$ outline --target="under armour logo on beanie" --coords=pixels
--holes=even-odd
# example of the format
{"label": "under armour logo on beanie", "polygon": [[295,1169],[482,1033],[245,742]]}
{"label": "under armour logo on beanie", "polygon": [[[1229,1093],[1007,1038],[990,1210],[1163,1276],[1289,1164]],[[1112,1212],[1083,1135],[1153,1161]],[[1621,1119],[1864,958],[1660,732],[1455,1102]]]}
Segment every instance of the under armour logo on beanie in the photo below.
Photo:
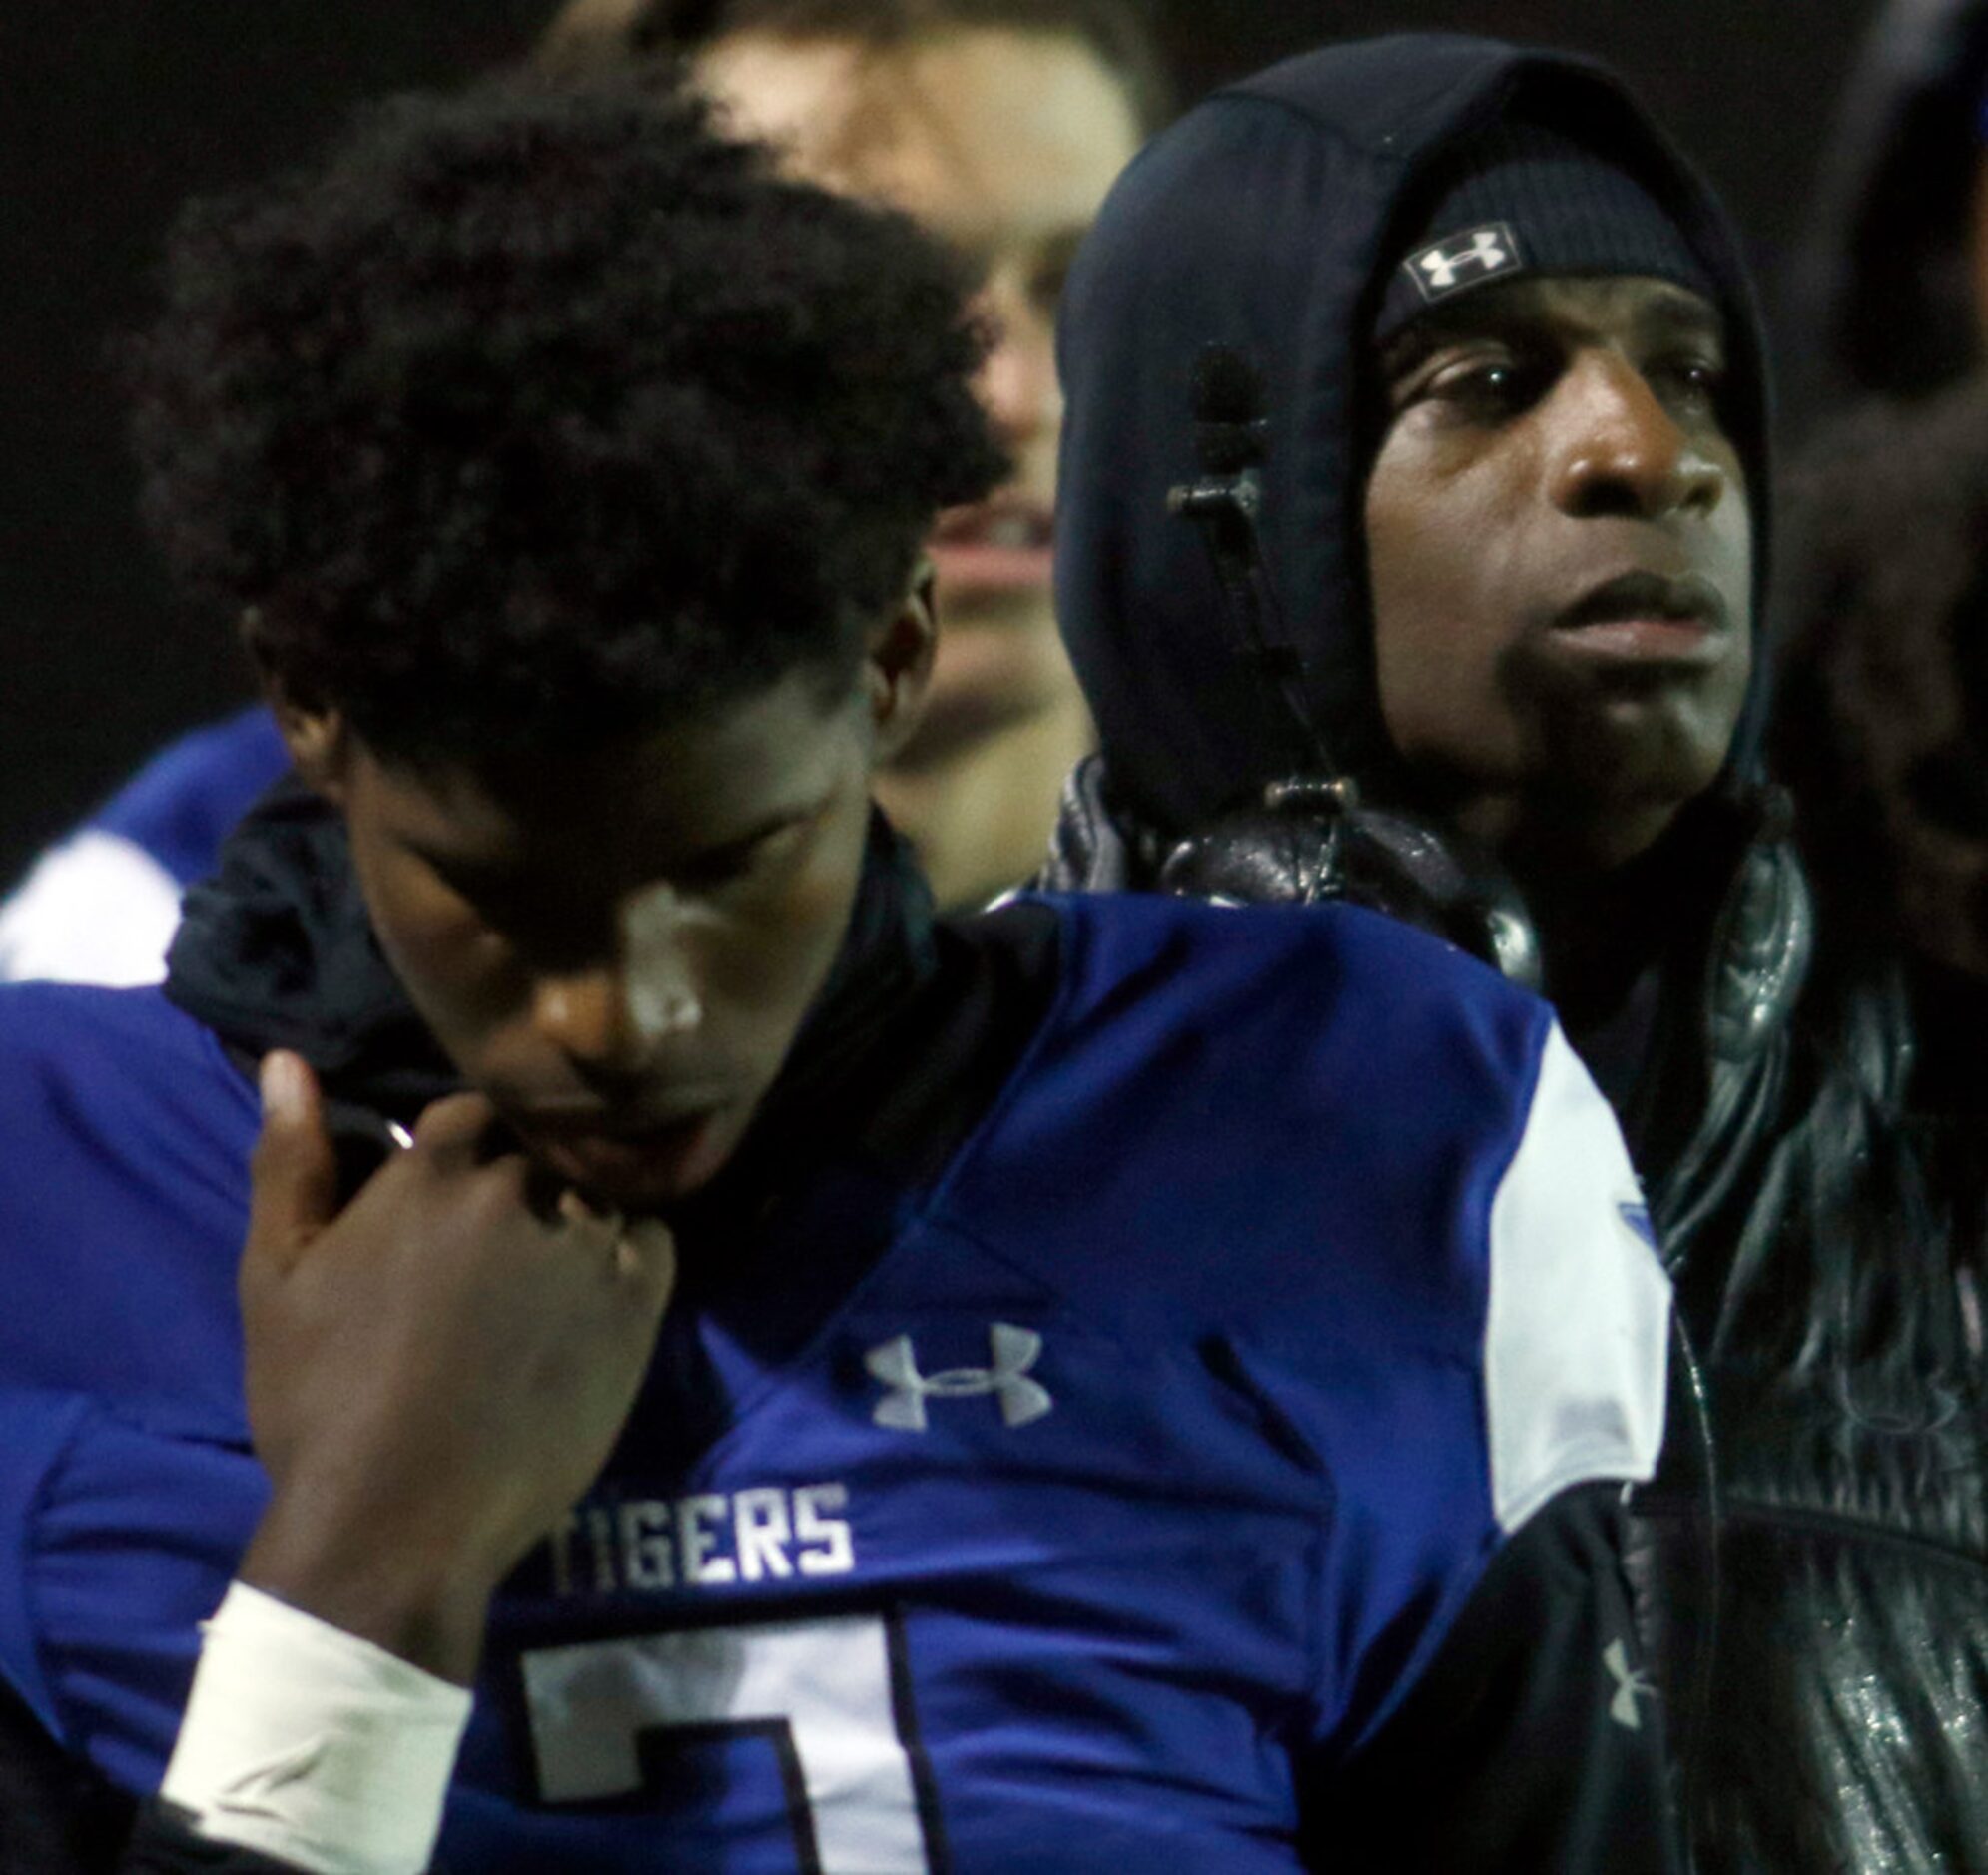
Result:
{"label": "under armour logo on beanie", "polygon": [[1428,211],[1420,217],[1387,286],[1375,327],[1375,338],[1385,340],[1425,312],[1479,287],[1521,275],[1645,276],[1665,279],[1716,302],[1717,292],[1710,270],[1697,258],[1676,222],[1641,181],[1613,161],[1558,131],[1522,121],[1495,125],[1462,148],[1444,173]]}
{"label": "under armour logo on beanie", "polygon": [[1426,300],[1431,302],[1475,280],[1522,268],[1525,261],[1516,238],[1507,224],[1497,223],[1440,242],[1410,256],[1403,266]]}

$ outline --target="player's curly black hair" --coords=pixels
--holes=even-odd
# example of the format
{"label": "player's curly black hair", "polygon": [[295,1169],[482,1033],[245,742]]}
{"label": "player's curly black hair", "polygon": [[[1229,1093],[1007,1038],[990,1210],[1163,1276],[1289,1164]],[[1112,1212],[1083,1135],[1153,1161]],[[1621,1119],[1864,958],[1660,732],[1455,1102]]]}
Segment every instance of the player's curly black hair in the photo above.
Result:
{"label": "player's curly black hair", "polygon": [[605,84],[554,89],[516,81],[450,98],[403,98],[369,109],[326,164],[273,185],[189,208],[169,248],[167,312],[132,348],[146,515],[183,580],[249,615],[255,647],[297,698],[339,708],[376,754],[470,760],[499,742],[561,747],[657,726],[805,667],[853,669],[863,630],[908,590],[935,510],[986,493],[1003,468],[971,384],[984,350],[957,264],[905,219],[779,176],[761,149],[720,137],[696,99]]}

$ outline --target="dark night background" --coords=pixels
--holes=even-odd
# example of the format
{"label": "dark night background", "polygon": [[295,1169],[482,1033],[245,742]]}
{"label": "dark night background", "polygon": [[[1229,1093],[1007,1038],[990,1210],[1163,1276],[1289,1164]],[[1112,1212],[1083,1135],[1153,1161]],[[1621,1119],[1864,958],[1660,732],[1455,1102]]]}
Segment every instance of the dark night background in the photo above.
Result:
{"label": "dark night background", "polygon": [[[0,882],[12,876],[34,848],[78,816],[168,734],[248,694],[227,622],[190,614],[170,599],[137,531],[117,395],[104,358],[108,334],[141,318],[158,237],[183,195],[245,181],[308,154],[354,100],[380,91],[441,83],[522,53],[553,0],[6,0],[0,14]],[[1795,238],[1834,98],[1875,0],[1785,0],[1742,6],[1727,0],[1161,0],[1158,11],[1184,96],[1324,39],[1412,27],[1472,30],[1596,51],[1621,68],[1726,193],[1772,288]]]}

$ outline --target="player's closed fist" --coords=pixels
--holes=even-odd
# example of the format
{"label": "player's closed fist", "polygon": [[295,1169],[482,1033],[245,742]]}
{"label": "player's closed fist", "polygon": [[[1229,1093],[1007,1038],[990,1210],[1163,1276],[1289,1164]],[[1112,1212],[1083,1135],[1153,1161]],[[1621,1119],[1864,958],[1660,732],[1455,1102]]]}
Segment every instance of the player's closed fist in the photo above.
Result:
{"label": "player's closed fist", "polygon": [[243,1565],[243,1577],[299,1606],[456,1679],[471,1676],[488,1592],[531,1544],[553,1528],[599,1472],[632,1405],[674,1277],[674,1245],[661,1223],[598,1216],[571,1195],[535,1209],[522,1156],[489,1149],[495,1109],[474,1093],[438,1101],[420,1118],[412,1146],[387,1162],[341,1212],[336,1209],[334,1159],[314,1074],[300,1056],[278,1051],[263,1064],[264,1125],[252,1168],[252,1218],[240,1275],[251,1426],[275,1493]]}

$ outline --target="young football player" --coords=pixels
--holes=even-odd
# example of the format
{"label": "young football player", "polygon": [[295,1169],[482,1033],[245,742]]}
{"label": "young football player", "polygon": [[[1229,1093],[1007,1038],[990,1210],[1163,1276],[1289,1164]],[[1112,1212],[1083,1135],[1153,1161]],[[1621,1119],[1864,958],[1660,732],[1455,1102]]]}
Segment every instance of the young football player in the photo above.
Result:
{"label": "young football player", "polygon": [[140,370],[149,513],[184,577],[241,617],[303,784],[247,822],[184,924],[164,990],[17,985],[0,993],[0,1367],[5,1814],[58,1841],[121,1800],[149,1800],[131,1867],[411,1871],[1094,1869],[1125,1858],[1211,1875],[1350,1866],[1349,1845],[1387,1840],[1387,1868],[1634,1871],[1668,1867],[1656,1717],[1642,1693],[1613,1517],[1658,1447],[1668,1295],[1615,1122],[1542,1004],[1446,945],[1346,907],[1245,914],[1151,897],[1028,900],[977,920],[934,923],[918,873],[870,804],[872,774],[913,733],[934,656],[930,524],[1000,472],[974,386],[982,351],[955,267],[905,220],[783,177],[763,150],[715,136],[698,104],[610,90],[405,102],[375,115],[319,170],[190,215]]}

